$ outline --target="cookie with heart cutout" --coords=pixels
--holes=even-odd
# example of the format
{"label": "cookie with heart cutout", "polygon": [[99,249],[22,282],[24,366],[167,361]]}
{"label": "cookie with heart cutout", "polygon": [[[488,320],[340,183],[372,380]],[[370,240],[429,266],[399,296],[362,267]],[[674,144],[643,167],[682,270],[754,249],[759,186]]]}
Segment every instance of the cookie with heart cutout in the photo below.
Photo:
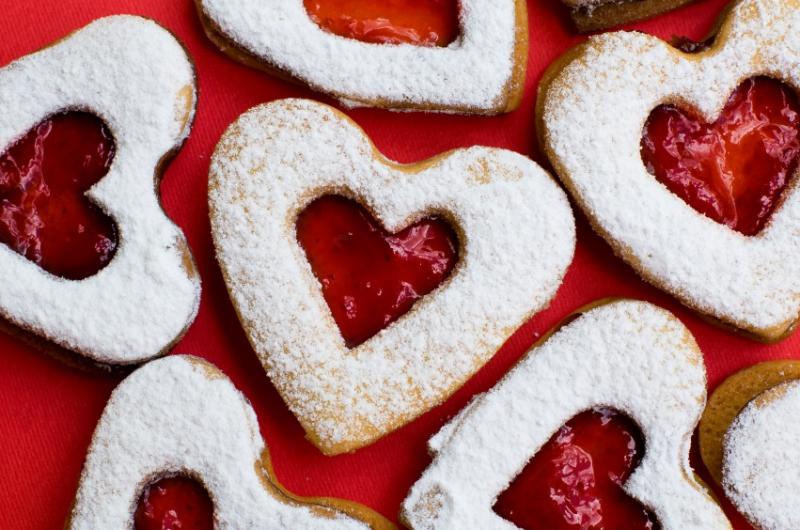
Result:
{"label": "cookie with heart cutout", "polygon": [[5,146],[0,161],[0,268],[5,273],[0,284],[0,315],[18,327],[101,364],[134,364],[163,354],[181,336],[197,314],[201,284],[183,233],[169,220],[160,206],[156,182],[167,161],[188,135],[194,114],[196,94],[193,67],[182,46],[170,33],[152,21],[132,16],[114,16],[96,21],[47,48],[24,57],[0,69],[0,146]]}
{"label": "cookie with heart cutout", "polygon": [[691,438],[706,399],[706,377],[702,355],[689,331],[671,313],[642,301],[604,301],[579,311],[532,349],[494,388],[479,396],[428,443],[433,459],[404,502],[401,517],[411,529],[452,529],[463,528],[500,529],[621,528],[703,530],[732,528],[723,513],[694,474],[688,459]]}
{"label": "cookie with heart cutout", "polygon": [[570,16],[575,27],[580,32],[589,32],[602,30],[645,19],[674,10],[693,1],[691,0],[560,0],[570,11]]}
{"label": "cookie with heart cutout", "polygon": [[765,362],[740,371],[726,379],[712,394],[700,424],[699,439],[702,459],[712,476],[724,489],[728,497],[753,526],[761,530],[787,530],[800,527],[800,519],[796,507],[800,501],[796,485],[800,479],[800,454],[797,443],[796,420],[800,411],[800,361],[788,360]]}
{"label": "cookie with heart cutout", "polygon": [[210,167],[209,200],[212,231],[218,259],[234,306],[253,346],[273,382],[312,440],[327,455],[355,450],[405,424],[442,401],[488,361],[517,327],[550,302],[571,260],[575,243],[574,220],[565,195],[548,174],[528,159],[506,150],[480,147],[456,150],[416,164],[400,165],[381,156],[360,128],[333,108],[309,100],[283,100],[254,108],[235,120],[219,142]]}
{"label": "cookie with heart cutout", "polygon": [[179,355],[151,362],[128,376],[113,392],[94,433],[67,528],[71,530],[161,529],[168,520],[172,528],[235,528],[263,528],[293,530],[394,530],[394,526],[378,514],[359,504],[336,499],[298,497],[285,490],[278,482],[272,470],[268,450],[260,434],[255,413],[246,399],[223,373],[209,363],[196,357]]}
{"label": "cookie with heart cutout", "polygon": [[599,35],[569,52],[552,66],[541,85],[538,104],[540,141],[560,177],[599,234],[612,246],[615,252],[649,282],[673,295],[686,305],[727,326],[764,341],[777,341],[792,331],[800,310],[800,268],[793,256],[800,243],[800,196],[794,182],[800,150],[800,105],[795,88],[800,86],[800,37],[794,29],[800,18],[796,0],[741,0],[728,11],[713,42],[696,53],[685,53],[658,39],[640,33],[621,32]]}
{"label": "cookie with heart cutout", "polygon": [[367,106],[401,110],[417,110],[477,114],[496,114],[516,110],[523,95],[528,46],[527,9],[525,0],[500,0],[489,3],[479,0],[442,0],[435,2],[412,0],[367,3],[353,0],[287,0],[268,2],[248,0],[195,0],[202,23],[209,38],[224,52],[240,62],[297,81],[336,98],[346,106]]}

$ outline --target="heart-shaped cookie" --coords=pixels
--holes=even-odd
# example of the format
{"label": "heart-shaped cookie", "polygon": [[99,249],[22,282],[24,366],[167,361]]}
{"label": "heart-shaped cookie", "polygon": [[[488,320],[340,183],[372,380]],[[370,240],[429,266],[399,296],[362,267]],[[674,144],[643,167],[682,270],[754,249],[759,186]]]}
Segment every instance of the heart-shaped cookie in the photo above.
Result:
{"label": "heart-shaped cookie", "polygon": [[702,355],[689,331],[671,313],[640,301],[617,301],[586,310],[528,353],[496,387],[477,398],[429,442],[434,460],[410,492],[403,505],[403,518],[412,529],[511,529],[516,527],[492,510],[498,496],[567,420],[586,410],[605,406],[628,415],[641,430],[646,448],[642,460],[624,484],[624,491],[652,512],[664,530],[731,529],[723,513],[694,476],[688,458],[691,437],[705,402],[706,380]]}
{"label": "heart-shaped cookie", "polygon": [[[292,495],[280,486],[271,468],[268,451],[260,434],[255,414],[247,400],[219,370],[199,358],[188,356],[172,356],[148,364],[134,372],[115,389],[97,426],[81,476],[79,488],[67,528],[74,530],[123,530],[132,528],[137,503],[154,494],[147,486],[156,482],[162,488],[181,487],[158,479],[171,476],[190,477],[203,485],[213,503],[213,527],[223,529],[352,530],[392,530],[393,525],[366,507],[348,501],[320,498],[302,498]],[[187,495],[186,491],[171,494],[173,498]]]}
{"label": "heart-shaped cookie", "polygon": [[788,530],[800,527],[800,517],[796,508],[800,499],[797,488],[800,471],[796,426],[800,405],[800,361],[785,360],[761,363],[738,372],[726,379],[712,394],[700,424],[699,439],[702,458],[712,476],[724,489],[728,497],[756,528],[763,530]]}
{"label": "heart-shaped cookie", "polygon": [[[183,234],[166,216],[160,206],[155,182],[168,157],[186,139],[194,113],[195,91],[193,67],[181,45],[168,32],[150,20],[130,16],[118,16],[98,20],[52,46],[14,62],[0,70],[0,146],[6,146],[0,164],[3,180],[3,243],[0,247],[0,267],[5,277],[0,283],[0,315],[14,324],[101,363],[122,364],[141,362],[165,352],[181,335],[194,318],[199,303],[200,283]],[[77,164],[89,173],[82,189],[63,181],[78,177],[59,173]],[[97,154],[97,159],[85,158],[78,150],[84,148]],[[95,146],[79,145],[94,138]],[[97,252],[84,260],[84,251]]]}
{"label": "heart-shaped cookie", "polygon": [[[222,137],[211,162],[209,190],[212,233],[225,280],[241,321],[269,376],[316,445],[329,454],[356,449],[381,437],[444,400],[483,365],[523,321],[547,305],[561,281],[575,248],[574,222],[565,195],[545,172],[530,160],[508,151],[481,147],[459,150],[414,165],[400,165],[383,158],[356,125],[333,108],[307,100],[285,100],[255,108],[240,117]],[[432,214],[448,221],[459,238],[459,262],[446,281],[398,320],[356,348],[348,349],[295,233],[298,215],[315,199],[330,194],[342,195],[363,204],[388,232],[397,232]]]}
{"label": "heart-shaped cookie", "polygon": [[461,0],[454,5],[459,11],[460,36],[446,47],[403,44],[380,44],[343,37],[321,27],[313,21],[302,0],[285,0],[266,2],[250,0],[195,0],[208,37],[228,55],[247,64],[290,77],[335,97],[347,105],[467,113],[493,114],[515,110],[523,94],[528,44],[526,4],[524,0]]}
{"label": "heart-shaped cookie", "polygon": [[[800,86],[800,38],[795,29],[800,20],[800,10],[795,0],[742,0],[726,16],[711,47],[694,54],[685,53],[656,38],[633,32],[610,33],[591,38],[587,43],[569,52],[551,68],[542,85],[538,106],[541,142],[559,175],[598,232],[610,243],[616,252],[650,282],[676,296],[687,305],[741,331],[764,340],[778,340],[792,330],[800,311],[800,266],[794,256],[800,242],[800,196],[790,183],[765,227],[755,235],[746,236],[701,214],[651,174],[643,160],[642,134],[654,110],[666,103],[690,112],[706,123],[715,123],[725,105],[739,96],[737,89],[745,81],[767,75],[795,88]],[[762,144],[771,149],[774,138],[768,135]],[[789,176],[793,179],[797,162],[789,164]],[[750,147],[741,151],[749,157],[756,148]],[[687,146],[673,141],[675,149]]]}

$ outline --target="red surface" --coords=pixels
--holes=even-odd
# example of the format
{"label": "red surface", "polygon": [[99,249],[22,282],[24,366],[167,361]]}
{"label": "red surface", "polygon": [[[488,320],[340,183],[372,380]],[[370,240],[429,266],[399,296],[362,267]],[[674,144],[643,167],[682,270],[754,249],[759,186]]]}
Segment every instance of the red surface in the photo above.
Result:
{"label": "red surface", "polygon": [[383,0],[379,2],[366,2],[362,0],[304,0],[304,4],[313,21],[322,27],[338,35],[367,42],[392,44],[407,43],[428,46],[446,46],[458,36],[458,0]]}
{"label": "red surface", "polygon": [[[619,296],[649,300],[676,313],[694,333],[705,355],[711,389],[737,370],[768,359],[800,358],[800,335],[796,334],[776,346],[757,344],[710,325],[666,295],[642,283],[589,228],[579,213],[576,256],[551,307],[523,326],[485,368],[447,402],[411,424],[371,446],[350,455],[325,457],[303,438],[302,429],[283,404],[249,346],[228,299],[212,250],[206,200],[208,160],[225,127],[248,108],[263,102],[290,96],[310,97],[329,103],[328,98],[237,64],[220,54],[205,38],[190,1],[136,0],[65,0],[55,3],[2,0],[5,37],[0,40],[0,64],[35,50],[104,14],[131,13],[152,17],[176,33],[196,60],[201,93],[194,131],[183,150],[167,170],[161,188],[166,211],[186,233],[204,282],[199,317],[174,351],[201,355],[219,366],[254,404],[264,437],[269,442],[277,476],[296,494],[337,496],[362,502],[395,520],[400,503],[429,460],[425,447],[426,440],[476,393],[492,386],[540,335],[575,308],[602,297]],[[109,394],[122,376],[80,371],[57,361],[14,338],[3,336],[0,340],[0,435],[3,451],[0,466],[0,528],[47,530],[61,528],[71,506],[82,463],[94,428]],[[348,111],[387,156],[406,162],[419,160],[452,148],[480,144],[510,148],[545,163],[535,146],[533,105],[538,81],[547,65],[568,47],[585,39],[570,32],[566,15],[556,0],[530,0],[531,44],[526,93],[519,111],[494,118],[393,113],[368,109]],[[725,4],[725,0],[704,0],[675,12],[632,27],[666,38],[679,34],[702,39]],[[725,505],[738,530],[750,528]]]}
{"label": "red surface", "polygon": [[207,492],[200,483],[190,478],[180,476],[162,479],[146,488],[139,501],[134,517],[134,530],[214,530],[213,513],[213,504]]}
{"label": "red surface", "polygon": [[610,409],[597,409],[579,414],[564,425],[540,450],[498,499],[494,511],[524,530],[653,530],[658,527],[653,515],[620,488],[638,465],[644,453],[644,440],[638,426],[625,416]]}
{"label": "red surface", "polygon": [[800,104],[794,91],[786,85],[770,78],[759,77],[746,80],[734,91],[716,122],[709,124],[691,113],[671,105],[657,107],[649,117],[642,140],[642,157],[651,172],[672,191],[701,213],[746,235],[754,235],[764,227],[778,203],[782,192],[797,166],[797,159],[800,152]]}
{"label": "red surface", "polygon": [[70,279],[83,279],[96,273],[110,261],[116,248],[116,229],[112,220],[86,199],[84,192],[107,174],[114,155],[114,143],[110,133],[99,118],[87,113],[72,112],[53,116],[38,124],[16,143],[0,156],[0,241],[53,274]]}
{"label": "red surface", "polygon": [[351,348],[365,341],[408,311],[417,300],[434,289],[447,277],[457,261],[457,236],[444,221],[437,219],[424,219],[395,234],[387,233],[368,211],[356,202],[339,196],[325,196],[311,203],[299,216],[297,222],[298,240],[304,249],[312,269],[322,286],[323,294],[346,343]]}

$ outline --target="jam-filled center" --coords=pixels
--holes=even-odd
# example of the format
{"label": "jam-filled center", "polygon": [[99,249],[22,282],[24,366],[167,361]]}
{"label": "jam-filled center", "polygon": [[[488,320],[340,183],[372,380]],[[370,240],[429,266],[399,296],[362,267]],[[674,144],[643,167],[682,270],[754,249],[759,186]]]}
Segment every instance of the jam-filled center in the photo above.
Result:
{"label": "jam-filled center", "polygon": [[113,256],[117,245],[116,228],[112,220],[86,198],[85,192],[108,172],[115,153],[114,139],[101,120],[93,115],[81,112],[69,112],[52,116],[37,125],[0,156],[0,241],[54,275],[73,280],[89,277],[107,265]]}
{"label": "jam-filled center", "polygon": [[134,516],[134,530],[214,530],[213,504],[205,488],[198,482],[190,478],[182,476],[177,476],[159,480],[145,489],[140,498]]}
{"label": "jam-filled center", "polygon": [[389,0],[375,1],[353,0],[304,0],[305,7],[312,21],[324,29],[337,35],[370,43],[397,44],[405,43],[423,46],[446,46],[455,40],[459,34],[458,0]]}
{"label": "jam-filled center", "polygon": [[580,414],[569,421],[551,438],[529,462],[508,488],[499,497],[493,509],[497,514],[524,530],[654,530],[660,527],[653,514],[623,491],[622,487],[643,456],[643,438],[639,428],[628,418],[610,409],[595,409]]}
{"label": "jam-filled center", "polygon": [[755,77],[747,80],[738,87],[727,102],[716,122],[708,124],[696,115],[672,105],[660,105],[651,114],[645,126],[641,147],[642,158],[649,172],[697,211],[746,235],[754,235],[763,229],[778,204],[782,193],[796,169],[800,150],[800,105],[796,93],[783,83],[766,77]]}
{"label": "jam-filled center", "polygon": [[298,217],[296,228],[298,241],[303,248],[313,271],[321,285],[323,295],[348,347],[353,347],[364,342],[407,312],[415,302],[441,284],[451,272],[458,258],[458,239],[447,223],[436,217],[426,218],[395,234],[390,234],[358,203],[340,196],[329,195],[319,198],[306,207]]}

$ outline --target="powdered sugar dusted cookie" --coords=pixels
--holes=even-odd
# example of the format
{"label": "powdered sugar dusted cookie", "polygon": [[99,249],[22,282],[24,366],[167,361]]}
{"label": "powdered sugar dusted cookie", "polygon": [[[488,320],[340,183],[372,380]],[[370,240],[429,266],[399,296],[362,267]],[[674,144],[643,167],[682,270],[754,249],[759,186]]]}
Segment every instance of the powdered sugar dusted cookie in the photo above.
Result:
{"label": "powdered sugar dusted cookie", "polygon": [[742,0],[731,9],[710,47],[694,54],[686,54],[653,37],[628,31],[596,36],[558,61],[549,71],[540,93],[541,142],[563,181],[596,228],[618,254],[650,282],[673,294],[688,306],[763,340],[778,340],[791,331],[799,315],[800,265],[794,257],[800,241],[800,196],[791,181],[795,177],[800,146],[800,104],[794,88],[800,86],[800,35],[794,30],[800,22],[800,10],[795,0]]}
{"label": "powdered sugar dusted cookie", "polygon": [[481,147],[459,150],[413,165],[400,165],[383,158],[355,124],[332,108],[306,100],[285,100],[254,108],[240,117],[223,136],[212,159],[209,188],[212,231],[219,261],[238,315],[269,376],[306,430],[310,439],[326,453],[349,451],[368,444],[440,403],[482,366],[522,322],[547,305],[559,285],[572,256],[575,242],[574,223],[566,198],[550,177],[530,160],[508,151]]}
{"label": "powdered sugar dusted cookie", "polygon": [[201,287],[184,236],[160,208],[156,180],[167,158],[187,137],[195,109],[194,69],[182,47],[171,34],[150,20],[129,16],[115,16],[99,20],[43,50],[11,63],[0,71],[0,144],[5,150],[0,159],[0,265],[0,315],[18,326],[100,363],[121,364],[140,362],[163,353],[179,338],[196,315]]}
{"label": "powdered sugar dusted cookie", "polygon": [[490,114],[512,111],[517,108],[523,93],[528,44],[526,4],[524,0],[468,0],[379,2],[282,0],[267,2],[251,0],[196,0],[201,19],[208,35],[225,53],[242,62],[290,77],[337,98],[348,106],[375,106],[384,108]]}
{"label": "powdered sugar dusted cookie", "polygon": [[[599,503],[600,470],[607,453],[591,459],[586,452],[598,440],[590,439],[585,449],[578,445],[581,430],[575,422],[586,411],[601,407],[600,426],[613,420],[609,408],[629,416],[641,431],[645,452],[630,476],[619,484],[638,506],[639,514],[648,509],[661,529],[730,529],[729,523],[711,497],[695,479],[688,460],[690,440],[704,404],[706,379],[701,352],[687,329],[670,313],[643,302],[617,301],[589,309],[534,348],[497,386],[477,399],[430,441],[433,461],[403,503],[403,518],[413,529],[455,529],[460,528],[511,529],[516,527],[498,514],[510,487],[545,450],[550,456],[554,444],[566,452],[554,458],[555,481],[542,497],[564,510],[560,526],[554,523],[546,528],[575,527],[582,524],[608,528],[654,528],[654,524],[637,526],[630,519],[608,524],[619,506]],[[537,474],[532,484],[551,484],[547,475]],[[537,521],[550,521],[544,513],[532,513]],[[538,499],[530,494],[525,499],[529,506]],[[622,438],[623,445],[630,447],[633,440]],[[562,425],[575,416],[567,431]],[[563,520],[570,515],[571,527]]]}
{"label": "powdered sugar dusted cookie", "polygon": [[[179,475],[192,478],[204,487],[213,503],[213,528],[228,529],[264,528],[294,530],[341,529],[388,530],[395,527],[377,514],[355,503],[331,499],[305,499],[291,495],[275,479],[254,412],[245,398],[219,370],[201,359],[189,356],[173,356],[147,364],[125,379],[113,393],[96,429],[83,471],[68,529],[131,529],[137,511],[136,528],[140,529],[148,524],[139,519],[137,505],[146,499],[155,504],[154,494],[146,488],[164,477]],[[191,528],[211,528],[210,522],[194,519]],[[172,519],[186,516],[175,505]],[[170,494],[159,492],[162,499]],[[162,528],[159,521],[153,528]]]}
{"label": "powdered sugar dusted cookie", "polygon": [[797,442],[798,438],[797,418],[800,413],[800,380],[792,380],[764,392],[746,406],[736,418],[728,430],[724,440],[723,483],[726,494],[756,528],[764,530],[788,530],[800,527],[800,514],[797,508],[800,498],[797,485],[800,480],[800,447]]}
{"label": "powdered sugar dusted cookie", "polygon": [[773,530],[798,528],[800,520],[796,507],[798,503],[797,485],[800,474],[796,432],[794,428],[800,407],[800,362],[788,360],[766,362],[747,368],[729,377],[714,392],[702,417],[699,438],[702,458],[713,477],[723,486],[728,497],[756,528]]}

